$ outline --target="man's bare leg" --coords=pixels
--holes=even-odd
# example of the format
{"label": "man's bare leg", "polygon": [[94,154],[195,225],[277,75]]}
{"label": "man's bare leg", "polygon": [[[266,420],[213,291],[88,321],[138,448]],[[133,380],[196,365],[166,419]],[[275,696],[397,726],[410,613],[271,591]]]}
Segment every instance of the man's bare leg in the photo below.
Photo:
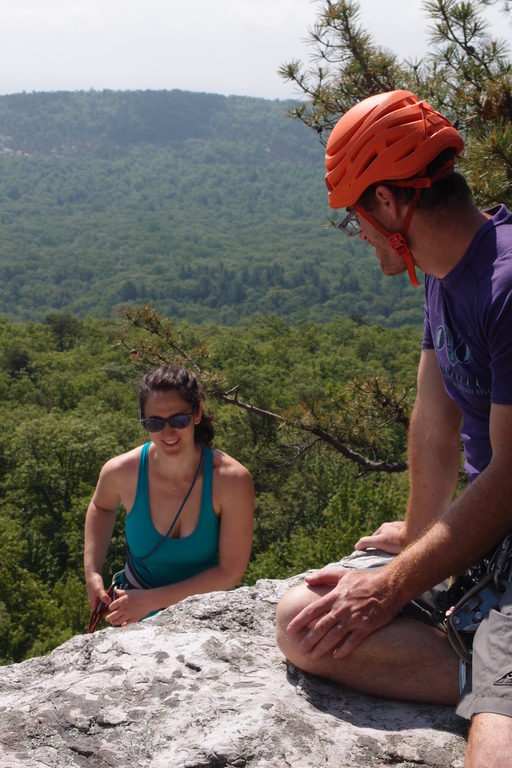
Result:
{"label": "man's bare leg", "polygon": [[473,716],[469,737],[464,768],[502,768],[512,763],[512,718],[506,716],[490,713],[483,713]]}
{"label": "man's bare leg", "polygon": [[405,700],[452,705],[459,699],[458,660],[443,633],[423,623],[409,619],[399,618],[366,638],[350,656],[341,660],[336,660],[329,656],[316,660],[299,652],[297,647],[303,635],[291,636],[286,631],[287,624],[308,604],[330,590],[326,588],[314,588],[303,584],[288,591],[280,601],[277,609],[276,638],[281,651],[294,665],[307,672],[324,677],[367,694]]}

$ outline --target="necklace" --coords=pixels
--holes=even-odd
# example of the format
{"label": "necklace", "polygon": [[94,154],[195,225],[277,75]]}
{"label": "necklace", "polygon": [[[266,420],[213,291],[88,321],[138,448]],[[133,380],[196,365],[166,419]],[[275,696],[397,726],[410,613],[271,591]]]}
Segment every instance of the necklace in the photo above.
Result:
{"label": "necklace", "polygon": [[180,515],[195,485],[203,462],[204,454],[204,450],[202,447],[201,452],[200,459],[191,484],[183,499],[175,516],[165,536],[161,535],[159,540],[149,552],[141,557],[137,558],[139,561],[144,560],[153,555],[155,551],[157,551],[166,539],[169,538]]}

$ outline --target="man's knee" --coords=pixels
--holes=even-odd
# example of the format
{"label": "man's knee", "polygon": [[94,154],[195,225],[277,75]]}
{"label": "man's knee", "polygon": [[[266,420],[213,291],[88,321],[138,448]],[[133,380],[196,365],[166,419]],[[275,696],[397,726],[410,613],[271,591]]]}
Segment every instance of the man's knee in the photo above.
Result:
{"label": "man's knee", "polygon": [[276,611],[276,639],[278,646],[285,656],[287,656],[291,646],[295,644],[292,636],[288,633],[287,628],[289,624],[308,603],[307,596],[307,589],[305,584],[300,584],[288,590],[281,599],[278,604]]}
{"label": "man's knee", "polygon": [[306,607],[311,603],[328,592],[330,588],[322,587],[311,587],[304,582],[293,587],[286,592],[278,604],[276,611],[276,642],[282,653],[297,666],[306,669],[312,662],[297,651],[298,644],[307,630],[306,629],[297,635],[291,635],[287,629],[290,622]]}

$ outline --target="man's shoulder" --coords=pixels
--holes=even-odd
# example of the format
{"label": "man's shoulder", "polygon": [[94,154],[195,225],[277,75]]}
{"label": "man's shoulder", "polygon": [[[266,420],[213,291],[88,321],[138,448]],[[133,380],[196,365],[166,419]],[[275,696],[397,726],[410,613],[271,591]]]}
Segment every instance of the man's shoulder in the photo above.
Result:
{"label": "man's shoulder", "polygon": [[492,256],[491,262],[493,270],[499,265],[503,276],[512,281],[512,213],[503,205],[501,205],[487,212],[492,215],[492,226],[486,231],[485,236],[481,241],[480,248],[488,258],[483,258],[483,266],[489,266],[488,255]]}

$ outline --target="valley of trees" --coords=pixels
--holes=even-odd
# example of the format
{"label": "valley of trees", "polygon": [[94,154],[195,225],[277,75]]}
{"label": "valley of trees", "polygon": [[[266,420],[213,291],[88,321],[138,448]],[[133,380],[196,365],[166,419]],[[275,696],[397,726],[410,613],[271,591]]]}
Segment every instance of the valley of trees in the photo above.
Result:
{"label": "valley of trees", "polygon": [[360,242],[346,242],[330,224],[323,175],[323,148],[306,128],[286,117],[286,102],[175,92],[34,93],[0,97],[0,311],[17,320],[39,320],[52,311],[69,311],[77,316],[114,317],[120,308],[150,301],[163,313],[196,322],[208,320],[230,325],[257,312],[278,314],[291,320],[326,319],[339,313],[359,315],[390,325],[421,322],[421,296],[401,278],[391,285],[381,276],[373,254]]}
{"label": "valley of trees", "polygon": [[[0,664],[44,653],[86,627],[88,613],[82,569],[83,521],[102,463],[146,439],[137,419],[136,386],[143,371],[160,360],[187,360],[200,372],[216,422],[216,444],[250,467],[257,493],[255,541],[245,584],[261,577],[282,577],[341,558],[360,535],[403,513],[407,495],[406,442],[421,336],[422,294],[402,278],[383,278],[370,247],[341,237],[330,224],[323,184],[323,143],[334,121],[358,99],[388,88],[411,87],[457,120],[467,142],[463,165],[479,203],[512,202],[512,68],[506,44],[491,39],[484,26],[486,6],[499,4],[509,22],[507,2],[434,0],[423,4],[432,25],[433,51],[423,62],[402,62],[376,44],[358,24],[358,3],[320,0],[317,25],[311,30],[312,62],[283,64],[281,74],[295,83],[305,102],[288,104],[247,98],[171,92],[18,94],[0,99]],[[124,563],[123,513],[121,509],[104,578]]]}
{"label": "valley of trees", "polygon": [[[207,405],[215,415],[217,446],[238,457],[252,471],[257,493],[254,550],[244,583],[263,577],[284,577],[347,554],[358,535],[403,512],[407,488],[406,473],[367,473],[320,440],[307,440],[292,424],[307,412],[319,418],[322,410],[338,413],[338,423],[325,422],[334,435],[374,457],[385,455],[404,461],[407,428],[403,418],[384,424],[368,410],[366,420],[360,419],[360,408],[370,403],[363,382],[379,377],[382,391],[395,387],[406,413],[411,404],[421,334],[415,329],[390,330],[341,317],[323,324],[311,322],[292,326],[276,316],[264,316],[236,327],[180,324],[176,328],[184,348],[197,353],[229,388],[239,385],[241,397],[259,407],[288,414],[290,424],[282,426],[209,397]],[[136,395],[138,381],[149,362],[136,360],[131,350],[149,344],[150,335],[128,320],[107,325],[99,320],[78,320],[69,314],[51,314],[41,323],[0,322],[0,661],[6,663],[46,652],[86,627],[88,612],[82,566],[84,516],[101,467],[108,458],[143,442],[146,436],[138,422]],[[121,510],[105,570],[105,580],[124,564],[123,514]]]}

